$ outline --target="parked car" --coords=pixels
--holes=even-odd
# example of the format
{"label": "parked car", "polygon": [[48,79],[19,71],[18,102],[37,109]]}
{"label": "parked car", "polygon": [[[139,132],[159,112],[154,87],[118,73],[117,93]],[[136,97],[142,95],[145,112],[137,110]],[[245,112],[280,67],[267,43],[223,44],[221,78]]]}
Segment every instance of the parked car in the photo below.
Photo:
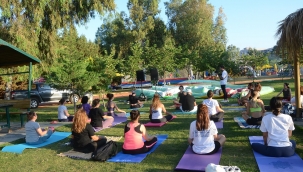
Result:
{"label": "parked car", "polygon": [[[53,102],[59,102],[60,99],[64,98],[68,101],[73,101],[73,97],[75,100],[75,102],[78,102],[80,97],[79,94],[75,93],[68,89],[62,90],[58,90],[54,88],[52,88],[49,84],[43,83],[34,83],[33,85],[32,83],[32,88],[30,94],[31,104],[31,108],[36,108],[38,107],[40,103]],[[15,90],[11,92],[11,98],[14,99],[26,99],[28,96],[28,91],[26,90]]]}

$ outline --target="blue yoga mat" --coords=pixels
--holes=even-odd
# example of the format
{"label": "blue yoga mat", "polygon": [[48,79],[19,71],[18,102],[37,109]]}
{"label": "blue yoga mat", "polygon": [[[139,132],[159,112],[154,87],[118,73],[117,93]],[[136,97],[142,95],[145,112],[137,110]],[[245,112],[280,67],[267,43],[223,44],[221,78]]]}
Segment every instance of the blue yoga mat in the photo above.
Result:
{"label": "blue yoga mat", "polygon": [[[253,152],[258,165],[260,172],[276,172],[285,171],[298,172],[302,172],[303,170],[303,160],[296,154],[290,157],[268,157],[260,154],[254,151]],[[262,136],[249,136],[250,143],[264,143],[263,138]]]}
{"label": "blue yoga mat", "polygon": [[243,117],[234,117],[234,121],[237,122],[240,127],[244,129],[259,129],[260,127],[260,125],[251,125],[247,124],[245,120],[244,121]]}
{"label": "blue yoga mat", "polygon": [[168,136],[166,135],[157,135],[158,142],[157,140],[157,142],[149,152],[143,154],[139,154],[135,155],[127,154],[122,153],[122,151],[120,152],[115,156],[108,160],[106,161],[109,162],[114,162],[131,163],[138,163],[142,162],[142,161],[146,156],[154,151],[160,144],[166,140]]}
{"label": "blue yoga mat", "polygon": [[2,150],[2,152],[8,152],[21,154],[22,153],[24,149],[29,148],[37,148],[45,146],[53,143],[64,139],[70,135],[71,135],[71,132],[54,132],[48,140],[47,138],[47,141],[41,144],[35,145],[29,145],[25,143],[14,145],[5,146]]}

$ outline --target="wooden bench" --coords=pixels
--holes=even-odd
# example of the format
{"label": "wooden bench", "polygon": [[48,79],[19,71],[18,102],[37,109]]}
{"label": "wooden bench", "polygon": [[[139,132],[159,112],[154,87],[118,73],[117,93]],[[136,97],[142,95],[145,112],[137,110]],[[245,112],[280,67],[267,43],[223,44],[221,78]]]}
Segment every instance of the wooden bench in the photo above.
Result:
{"label": "wooden bench", "polygon": [[[0,104],[11,104],[13,105],[12,108],[19,109],[19,111],[17,112],[10,112],[10,114],[20,114],[20,117],[21,127],[25,126],[24,125],[24,116],[26,116],[28,111],[30,110],[30,106],[31,100],[29,99],[13,100],[6,100],[0,99]],[[10,119],[8,119],[8,122],[10,122]]]}

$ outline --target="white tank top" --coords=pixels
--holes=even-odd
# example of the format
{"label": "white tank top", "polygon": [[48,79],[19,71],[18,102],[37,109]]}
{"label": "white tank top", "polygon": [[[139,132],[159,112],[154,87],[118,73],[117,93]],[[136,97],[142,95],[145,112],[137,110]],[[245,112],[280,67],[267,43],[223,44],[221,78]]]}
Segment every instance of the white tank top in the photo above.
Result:
{"label": "white tank top", "polygon": [[152,109],[152,119],[159,119],[163,118],[162,113],[162,108],[161,107],[159,108],[155,109],[157,110]]}

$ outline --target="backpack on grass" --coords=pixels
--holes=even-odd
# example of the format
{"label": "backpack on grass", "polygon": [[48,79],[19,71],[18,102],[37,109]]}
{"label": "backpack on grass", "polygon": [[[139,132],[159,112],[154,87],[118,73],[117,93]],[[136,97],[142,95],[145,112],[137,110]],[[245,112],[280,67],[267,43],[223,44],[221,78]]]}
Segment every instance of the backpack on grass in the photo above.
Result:
{"label": "backpack on grass", "polygon": [[92,153],[91,159],[95,161],[99,161],[104,162],[110,158],[116,155],[118,150],[117,147],[117,146],[116,142],[112,141],[107,142],[104,146],[103,146],[98,149]]}

